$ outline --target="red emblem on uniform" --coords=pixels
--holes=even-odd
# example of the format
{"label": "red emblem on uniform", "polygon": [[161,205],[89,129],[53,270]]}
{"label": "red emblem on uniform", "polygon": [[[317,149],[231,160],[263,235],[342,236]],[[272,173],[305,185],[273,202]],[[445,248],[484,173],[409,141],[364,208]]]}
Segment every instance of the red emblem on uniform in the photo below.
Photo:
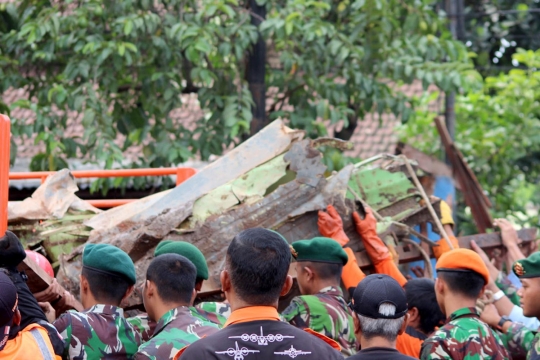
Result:
{"label": "red emblem on uniform", "polygon": [[525,273],[525,271],[522,264],[520,262],[516,262],[514,266],[514,272],[515,272],[517,276],[523,276]]}

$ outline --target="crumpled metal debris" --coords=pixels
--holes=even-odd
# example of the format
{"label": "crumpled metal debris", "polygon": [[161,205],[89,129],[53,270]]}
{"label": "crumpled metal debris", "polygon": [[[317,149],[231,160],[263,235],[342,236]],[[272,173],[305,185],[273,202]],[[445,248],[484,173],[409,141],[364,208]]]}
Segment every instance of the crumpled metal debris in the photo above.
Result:
{"label": "crumpled metal debris", "polygon": [[34,220],[59,219],[63,217],[68,210],[83,211],[88,211],[96,213],[103,212],[74,195],[78,190],[75,180],[68,169],[63,169],[49,176],[42,185],[38,187],[32,196],[22,201],[12,202],[8,202],[8,221],[27,220]]}

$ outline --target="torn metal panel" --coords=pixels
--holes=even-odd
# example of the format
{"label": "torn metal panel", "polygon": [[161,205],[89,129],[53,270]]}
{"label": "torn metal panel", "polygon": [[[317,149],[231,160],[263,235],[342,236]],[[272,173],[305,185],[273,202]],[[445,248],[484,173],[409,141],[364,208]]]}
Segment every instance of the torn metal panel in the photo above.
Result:
{"label": "torn metal panel", "polygon": [[[203,224],[192,233],[181,235],[176,239],[190,242],[197,246],[206,256],[211,275],[209,285],[217,287],[219,283],[219,274],[222,268],[227,246],[234,236],[244,229],[254,227],[277,228],[282,224],[305,211],[319,209],[329,203],[335,202],[335,198],[344,193],[348,179],[346,173],[350,173],[350,169],[345,169],[339,174],[328,180],[321,176],[321,158],[317,155],[318,162],[308,162],[309,168],[303,164],[301,181],[294,180],[279,187],[271,193],[255,203],[243,204],[219,216],[212,216]],[[308,156],[312,154],[308,140],[294,144],[290,151],[285,157],[291,161],[290,167],[298,169],[305,156],[301,156],[302,152]],[[300,209],[299,204],[312,204]],[[337,188],[337,192],[328,190]],[[314,187],[307,184],[318,184]],[[287,156],[292,153],[295,156]]]}
{"label": "torn metal panel", "polygon": [[[416,204],[420,195],[412,183],[408,179],[406,175],[402,172],[391,173],[380,168],[368,169],[360,168],[353,176],[349,184],[352,189],[371,207],[377,211],[381,211],[387,207],[397,202],[410,198],[414,198]],[[349,192],[346,196],[350,199],[354,199],[354,195]]]}
{"label": "torn metal panel", "polygon": [[263,164],[248,172],[244,175],[226,184],[221,186],[200,198],[195,202],[191,218],[181,226],[182,231],[189,231],[198,223],[202,222],[210,216],[215,214],[219,214],[243,202],[253,202],[262,199],[269,187],[285,176],[288,164],[284,159],[284,155],[280,155],[264,164]]}
{"label": "torn metal panel", "polygon": [[56,218],[57,219],[62,218],[67,212],[70,209],[78,211],[88,211],[99,214],[101,210],[97,209],[78,198],[75,194],[78,190],[75,180],[68,169],[63,169],[47,177],[44,183],[38,187],[31,197],[19,202],[8,202],[8,221],[11,222],[23,220],[43,220]]}
{"label": "torn metal panel", "polygon": [[321,209],[325,209],[329,203],[343,202],[347,191],[347,186],[354,168],[354,165],[348,165],[336,174],[327,179],[327,183],[319,194],[309,201],[294,209],[289,216],[292,218],[306,213],[312,211],[317,211]]}
{"label": "torn metal panel", "polygon": [[128,204],[102,215],[98,215],[85,224],[93,228],[89,242],[106,242],[120,247],[136,260],[154,246],[164,237],[183,222],[191,214],[193,205],[197,199],[218,187],[241,176],[250,170],[276,157],[288,149],[292,143],[303,136],[303,132],[294,131],[286,127],[281,120],[276,120],[247,141],[213,163],[209,165],[165,195]]}
{"label": "torn metal panel", "polygon": [[304,141],[302,146],[293,146],[290,151],[286,154],[284,159],[290,164],[290,169],[296,173],[296,181],[299,183],[308,185],[312,187],[317,186],[321,178],[323,178],[326,167],[322,162],[322,154],[317,150],[311,146],[309,141]]}

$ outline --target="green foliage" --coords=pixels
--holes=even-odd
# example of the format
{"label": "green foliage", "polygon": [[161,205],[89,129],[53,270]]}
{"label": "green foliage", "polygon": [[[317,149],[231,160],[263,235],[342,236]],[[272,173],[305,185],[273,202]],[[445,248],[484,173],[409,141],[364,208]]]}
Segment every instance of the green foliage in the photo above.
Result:
{"label": "green foliage", "polygon": [[[249,127],[251,98],[243,79],[244,55],[257,37],[256,29],[250,25],[248,12],[238,8],[235,0],[211,1],[167,1],[154,5],[154,1],[105,1],[90,0],[77,3],[67,2],[27,1],[17,9],[20,18],[16,27],[2,35],[0,49],[5,66],[0,71],[0,92],[12,87],[28,89],[31,98],[12,104],[13,108],[27,108],[36,114],[36,122],[14,118],[14,136],[37,134],[37,141],[46,144],[46,162],[41,157],[33,162],[36,166],[54,170],[62,159],[77,157],[111,166],[123,162],[123,151],[134,145],[144,145],[138,161],[153,167],[165,166],[185,161],[197,152],[205,158],[212,154],[220,154],[225,147],[232,143],[237,135]],[[171,111],[182,106],[181,94],[197,91],[200,104],[206,110],[195,129],[188,129],[171,117]],[[74,112],[80,113],[84,132],[67,138],[65,130]],[[122,135],[123,143],[115,142]],[[11,14],[14,9],[8,5]]]}
{"label": "green foliage", "polygon": [[[268,82],[282,91],[274,96],[270,117],[284,116],[290,120],[293,127],[304,128],[311,134],[325,135],[325,127],[314,119],[324,119],[333,122],[344,120],[347,128],[352,122],[353,128],[369,112],[391,112],[407,121],[413,113],[411,99],[398,90],[400,85],[409,84],[416,80],[421,80],[425,88],[432,83],[444,90],[459,89],[478,80],[476,72],[471,70],[465,46],[459,42],[453,41],[446,30],[445,21],[433,10],[433,2],[419,0],[405,3],[398,0],[365,0],[325,1],[289,0],[276,3],[269,12],[268,19],[261,25],[261,31],[272,43],[280,58],[280,67],[269,69]],[[295,108],[286,110],[284,104],[291,105]]]}
{"label": "green foliage", "polygon": [[[531,212],[530,205],[540,206],[540,192],[537,187],[540,180],[540,101],[540,70],[540,50],[535,52],[519,49],[513,58],[527,69],[514,69],[507,73],[502,73],[495,77],[486,78],[483,90],[479,92],[473,92],[456,98],[456,143],[477,176],[483,188],[488,194],[494,205],[493,212],[494,217],[506,217],[510,215],[522,223],[537,223],[538,219],[536,211]],[[403,126],[401,136],[404,140],[415,139],[414,144],[422,150],[434,154],[441,149],[440,141],[433,123],[434,114],[424,111],[413,121]]]}
{"label": "green foliage", "polygon": [[[17,5],[1,5],[0,14],[5,21],[0,28],[0,93],[10,88],[25,88],[30,96],[11,105],[11,109],[24,108],[35,114],[35,119],[13,119],[14,137],[37,136],[36,142],[45,145],[45,153],[38,155],[32,163],[34,168],[53,170],[63,166],[68,158],[79,158],[111,167],[115,164],[125,164],[123,152],[133,146],[143,147],[135,166],[167,166],[180,163],[196,155],[205,159],[238,142],[249,131],[253,101],[245,77],[248,54],[259,35],[252,23],[247,1],[231,0],[179,1],[127,0],[123,1],[101,0],[66,1],[24,0]],[[271,94],[267,114],[269,121],[283,115],[293,127],[306,129],[311,136],[326,135],[326,121],[333,123],[343,120],[350,131],[369,112],[392,112],[406,121],[413,115],[414,102],[398,90],[400,85],[419,79],[425,87],[433,83],[443,90],[460,90],[477,80],[464,45],[450,39],[444,20],[433,9],[435,2],[431,0],[417,0],[406,2],[399,0],[280,0],[266,2],[268,17],[259,28],[269,48],[266,82]],[[204,115],[193,124],[182,124],[170,113],[182,106],[181,94],[196,93]],[[67,136],[65,132],[76,113],[85,130],[75,136]]]}
{"label": "green foliage", "polygon": [[483,73],[494,75],[499,71],[503,71],[508,67],[512,67],[512,57],[518,48],[531,49],[538,49],[540,45],[540,38],[537,34],[540,30],[540,8],[537,0],[493,0],[489,1],[475,0],[465,0],[464,29],[464,39],[470,42],[470,49],[478,55],[475,59],[475,63]]}

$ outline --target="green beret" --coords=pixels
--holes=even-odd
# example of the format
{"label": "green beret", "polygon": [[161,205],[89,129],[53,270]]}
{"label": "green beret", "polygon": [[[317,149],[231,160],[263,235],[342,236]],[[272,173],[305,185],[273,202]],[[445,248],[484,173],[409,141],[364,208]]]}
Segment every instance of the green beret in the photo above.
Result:
{"label": "green beret", "polygon": [[525,259],[516,261],[513,266],[513,273],[520,278],[533,278],[540,277],[540,252],[535,252]]}
{"label": "green beret", "polygon": [[310,240],[302,240],[291,243],[296,254],[295,255],[297,261],[311,261],[318,262],[337,263],[345,265],[348,261],[348,257],[346,253],[338,242],[329,238],[321,237],[317,237]]}
{"label": "green beret", "polygon": [[135,267],[133,262],[129,255],[117,247],[107,244],[87,244],[84,249],[82,258],[83,266],[91,269],[123,276],[133,284],[136,284],[136,276]]}
{"label": "green beret", "polygon": [[207,280],[209,276],[208,266],[205,258],[201,251],[195,246],[190,243],[181,241],[164,241],[159,244],[154,253],[154,256],[158,257],[157,256],[165,254],[176,254],[184,256],[194,264],[197,270],[197,278]]}
{"label": "green beret", "polygon": [[175,241],[171,240],[162,240],[157,246],[154,252],[154,256],[158,256],[158,253],[159,252],[160,252],[159,254],[162,254],[160,251],[161,248],[166,245]]}

